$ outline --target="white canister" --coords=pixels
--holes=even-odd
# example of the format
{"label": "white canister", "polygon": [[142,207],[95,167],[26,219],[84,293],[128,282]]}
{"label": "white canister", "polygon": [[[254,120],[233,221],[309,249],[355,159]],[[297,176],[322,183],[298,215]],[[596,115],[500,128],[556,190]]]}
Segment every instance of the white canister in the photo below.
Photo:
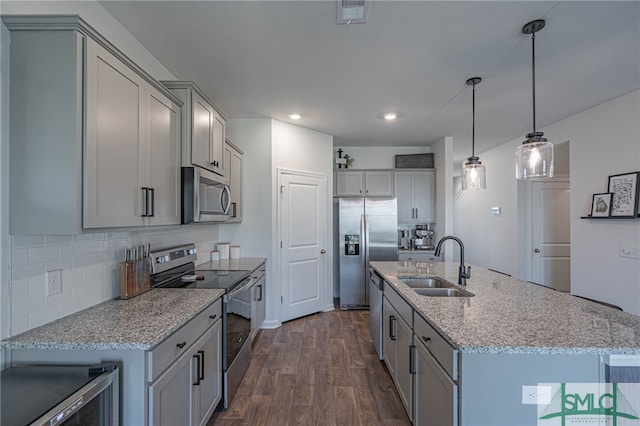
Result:
{"label": "white canister", "polygon": [[210,261],[212,262],[219,261],[220,259],[220,252],[216,250],[210,252]]}
{"label": "white canister", "polygon": [[240,246],[238,245],[231,245],[230,248],[230,258],[233,259],[239,259],[240,257]]}
{"label": "white canister", "polygon": [[229,258],[230,247],[230,243],[220,243],[216,244],[216,249],[219,251],[220,255],[220,260],[227,259]]}

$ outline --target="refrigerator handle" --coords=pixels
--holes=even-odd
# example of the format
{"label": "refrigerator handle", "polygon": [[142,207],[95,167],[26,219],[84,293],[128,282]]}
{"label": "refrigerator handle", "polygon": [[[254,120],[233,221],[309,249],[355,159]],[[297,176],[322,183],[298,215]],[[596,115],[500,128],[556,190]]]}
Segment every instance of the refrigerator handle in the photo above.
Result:
{"label": "refrigerator handle", "polygon": [[369,236],[369,232],[368,215],[364,215],[365,238],[365,255],[363,271],[366,273],[367,271],[369,259],[369,243],[370,245]]}
{"label": "refrigerator handle", "polygon": [[366,272],[366,251],[362,249],[366,247],[366,232],[365,215],[361,215],[360,226],[361,244],[361,251],[360,255],[362,260],[362,271]]}

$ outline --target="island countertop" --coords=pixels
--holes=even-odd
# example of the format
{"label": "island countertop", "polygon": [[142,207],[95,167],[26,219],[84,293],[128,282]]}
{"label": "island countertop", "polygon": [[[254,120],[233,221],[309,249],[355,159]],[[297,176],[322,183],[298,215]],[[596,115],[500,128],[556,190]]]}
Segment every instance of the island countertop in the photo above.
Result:
{"label": "island countertop", "polygon": [[391,285],[412,307],[420,315],[439,331],[455,348],[464,353],[608,354],[640,354],[640,317],[534,284],[516,279],[472,265],[471,274],[465,289],[473,293],[474,297],[432,297],[419,295],[401,281],[401,277],[416,277],[437,276],[457,285],[459,263],[446,262],[419,263],[413,262],[370,262],[371,266],[384,277],[385,285]]}
{"label": "island countertop", "polygon": [[217,289],[154,289],[129,300],[109,300],[92,307],[1,341],[0,346],[13,349],[92,350],[150,350],[222,296],[225,290]]}

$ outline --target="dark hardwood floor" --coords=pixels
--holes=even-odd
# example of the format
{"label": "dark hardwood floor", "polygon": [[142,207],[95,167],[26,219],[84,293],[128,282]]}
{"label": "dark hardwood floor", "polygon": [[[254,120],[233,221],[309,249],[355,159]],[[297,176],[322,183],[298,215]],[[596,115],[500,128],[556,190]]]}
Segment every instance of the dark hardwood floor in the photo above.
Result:
{"label": "dark hardwood floor", "polygon": [[270,330],[261,330],[253,346],[252,361],[228,410],[214,414],[207,426],[243,425],[260,426],[317,425],[410,425],[391,379],[382,362],[378,359],[370,337],[368,327],[369,311],[336,311],[320,313],[285,323],[281,328]]}

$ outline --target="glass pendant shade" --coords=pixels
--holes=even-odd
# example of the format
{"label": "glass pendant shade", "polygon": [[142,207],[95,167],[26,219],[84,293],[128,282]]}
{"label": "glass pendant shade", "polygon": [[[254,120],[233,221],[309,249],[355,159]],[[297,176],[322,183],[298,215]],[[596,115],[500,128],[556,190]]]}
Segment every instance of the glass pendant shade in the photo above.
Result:
{"label": "glass pendant shade", "polygon": [[536,132],[535,136],[531,134],[527,135],[528,139],[516,148],[516,179],[544,178],[549,178],[553,177],[553,144],[549,142],[543,137],[541,132]]}
{"label": "glass pendant shade", "polygon": [[480,162],[478,157],[469,157],[462,170],[462,186],[463,190],[472,189],[486,189],[486,167]]}

